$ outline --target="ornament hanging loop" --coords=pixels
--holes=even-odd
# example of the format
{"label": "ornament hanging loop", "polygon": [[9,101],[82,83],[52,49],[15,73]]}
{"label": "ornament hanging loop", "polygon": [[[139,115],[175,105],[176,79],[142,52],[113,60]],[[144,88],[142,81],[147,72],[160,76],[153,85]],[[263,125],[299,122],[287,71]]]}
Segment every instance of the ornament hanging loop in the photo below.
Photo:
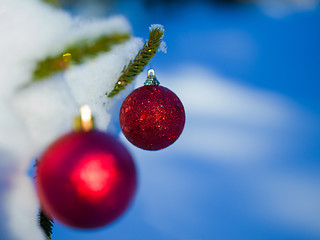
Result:
{"label": "ornament hanging loop", "polygon": [[160,84],[155,75],[155,73],[154,69],[150,68],[148,71],[147,79],[146,80],[144,84],[145,85],[158,85]]}
{"label": "ornament hanging loop", "polygon": [[87,105],[82,105],[80,108],[80,116],[75,117],[74,120],[74,130],[77,131],[84,131],[86,132],[92,130],[94,127],[94,123],[90,107]]}

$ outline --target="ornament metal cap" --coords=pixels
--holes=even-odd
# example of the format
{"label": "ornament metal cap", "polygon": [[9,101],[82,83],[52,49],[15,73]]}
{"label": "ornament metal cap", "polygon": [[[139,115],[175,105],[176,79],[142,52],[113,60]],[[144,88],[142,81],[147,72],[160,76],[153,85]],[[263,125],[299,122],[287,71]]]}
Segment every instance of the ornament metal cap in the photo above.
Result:
{"label": "ornament metal cap", "polygon": [[148,71],[148,75],[146,80],[144,84],[145,85],[159,85],[160,83],[157,79],[155,75],[155,73],[154,69],[150,68]]}
{"label": "ornament metal cap", "polygon": [[74,120],[74,130],[77,131],[84,131],[86,132],[92,130],[94,127],[94,123],[90,107],[87,105],[82,105],[80,108],[80,116],[75,117]]}

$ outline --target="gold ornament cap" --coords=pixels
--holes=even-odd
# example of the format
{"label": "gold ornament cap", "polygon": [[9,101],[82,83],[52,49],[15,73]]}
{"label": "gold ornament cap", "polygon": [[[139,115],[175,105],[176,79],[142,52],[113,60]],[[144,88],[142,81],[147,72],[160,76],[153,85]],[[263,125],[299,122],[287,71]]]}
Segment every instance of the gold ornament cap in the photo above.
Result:
{"label": "gold ornament cap", "polygon": [[74,131],[78,131],[76,132],[82,131],[86,132],[92,130],[94,127],[94,120],[89,105],[82,105],[80,108],[80,116],[75,117],[74,120]]}

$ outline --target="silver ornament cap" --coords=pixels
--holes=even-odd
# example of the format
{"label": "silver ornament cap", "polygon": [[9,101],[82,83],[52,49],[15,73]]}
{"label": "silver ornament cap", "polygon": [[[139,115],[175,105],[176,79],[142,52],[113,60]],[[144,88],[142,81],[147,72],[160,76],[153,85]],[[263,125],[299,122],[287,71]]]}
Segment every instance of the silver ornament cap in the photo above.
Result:
{"label": "silver ornament cap", "polygon": [[157,79],[155,75],[155,73],[154,69],[150,68],[148,71],[148,75],[146,80],[144,84],[145,85],[159,85],[160,83]]}

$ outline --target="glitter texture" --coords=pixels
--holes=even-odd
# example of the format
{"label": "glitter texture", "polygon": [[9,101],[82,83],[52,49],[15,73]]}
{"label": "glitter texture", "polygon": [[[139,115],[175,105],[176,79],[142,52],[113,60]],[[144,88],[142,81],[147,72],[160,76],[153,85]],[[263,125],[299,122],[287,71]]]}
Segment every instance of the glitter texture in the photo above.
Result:
{"label": "glitter texture", "polygon": [[37,168],[37,188],[42,208],[48,214],[52,216],[60,222],[66,225],[77,228],[95,228],[104,226],[119,217],[125,210],[131,201],[136,188],[136,172],[134,163],[130,155],[124,146],[116,139],[110,135],[96,130],[92,130],[88,132],[72,132],[65,135],[56,141],[48,148],[40,159]]}
{"label": "glitter texture", "polygon": [[120,125],[124,135],[131,143],[140,148],[148,150],[159,150],[167,147],[175,142],[181,134],[183,130],[185,122],[185,113],[184,108],[180,100],[173,92],[166,88],[158,85],[146,85],[135,90],[126,98],[121,107],[120,112]]}

